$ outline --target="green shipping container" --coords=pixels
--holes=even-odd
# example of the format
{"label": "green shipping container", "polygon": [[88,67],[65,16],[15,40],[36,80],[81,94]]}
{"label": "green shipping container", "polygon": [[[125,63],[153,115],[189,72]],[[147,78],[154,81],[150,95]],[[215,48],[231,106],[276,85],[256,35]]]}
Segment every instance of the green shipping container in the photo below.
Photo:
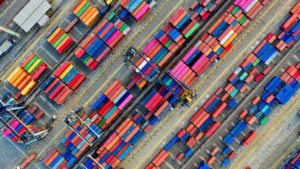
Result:
{"label": "green shipping container", "polygon": [[244,15],[239,21],[240,24],[243,24],[247,19],[246,15],[245,17]]}
{"label": "green shipping container", "polygon": [[255,67],[260,63],[260,59],[257,58],[253,63],[254,68]]}
{"label": "green shipping container", "polygon": [[184,34],[185,38],[189,38],[194,32],[195,31],[200,27],[200,24],[199,23],[195,23],[195,24],[185,35]]}
{"label": "green shipping container", "polygon": [[90,56],[87,57],[82,61],[86,64],[91,58]]}
{"label": "green shipping container", "polygon": [[38,56],[34,56],[31,60],[24,68],[27,72],[28,70],[39,58]]}
{"label": "green shipping container", "polygon": [[166,83],[167,87],[168,86],[172,83],[173,80],[170,78]]}
{"label": "green shipping container", "polygon": [[171,38],[165,45],[165,47],[169,48],[172,43],[172,42]]}
{"label": "green shipping container", "polygon": [[87,2],[78,12],[76,15],[78,17],[79,17],[87,10],[90,5],[90,2]]}
{"label": "green shipping container", "polygon": [[268,116],[265,116],[259,121],[260,125],[265,125],[266,124],[268,120]]}
{"label": "green shipping container", "polygon": [[56,48],[60,45],[60,44],[67,36],[67,34],[65,33],[54,43],[53,47]]}
{"label": "green shipping container", "polygon": [[269,106],[267,105],[266,104],[262,110],[263,114],[264,113],[268,110]]}
{"label": "green shipping container", "polygon": [[240,8],[237,6],[232,10],[231,14],[232,13],[234,15],[238,12]]}
{"label": "green shipping container", "polygon": [[230,95],[231,97],[235,97],[238,93],[238,90],[236,89],[234,90],[233,91]]}
{"label": "green shipping container", "polygon": [[108,20],[110,21],[117,15],[113,12],[109,13],[109,15],[107,17]]}
{"label": "green shipping container", "polygon": [[100,127],[105,124],[106,120],[104,119],[103,119],[98,123],[98,127]]}
{"label": "green shipping container", "polygon": [[38,64],[31,70],[33,71],[28,72],[30,75],[35,72],[35,71],[43,62],[43,60],[40,60]]}
{"label": "green shipping container", "polygon": [[124,33],[123,32],[127,29],[126,28],[129,26],[125,24],[121,26],[123,27],[120,28],[120,32]]}
{"label": "green shipping container", "polygon": [[240,76],[240,80],[244,80],[248,75],[248,74],[249,73],[245,72]]}
{"label": "green shipping container", "polygon": [[158,64],[168,53],[167,49],[166,51],[159,56],[156,60],[155,63]]}

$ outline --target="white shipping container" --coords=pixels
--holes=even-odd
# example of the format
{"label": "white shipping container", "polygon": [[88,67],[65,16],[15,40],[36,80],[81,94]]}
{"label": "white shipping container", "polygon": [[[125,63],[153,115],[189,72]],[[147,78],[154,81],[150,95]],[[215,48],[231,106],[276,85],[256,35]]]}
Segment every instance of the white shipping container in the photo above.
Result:
{"label": "white shipping container", "polygon": [[2,50],[2,53],[4,53],[12,47],[12,43],[7,40],[5,41],[4,42],[0,47],[1,52]]}

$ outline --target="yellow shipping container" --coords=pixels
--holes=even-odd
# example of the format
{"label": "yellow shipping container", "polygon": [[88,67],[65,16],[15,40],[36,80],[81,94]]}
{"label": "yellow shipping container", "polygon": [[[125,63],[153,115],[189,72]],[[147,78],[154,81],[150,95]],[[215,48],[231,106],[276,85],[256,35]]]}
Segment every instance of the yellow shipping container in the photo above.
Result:
{"label": "yellow shipping container", "polygon": [[38,82],[33,81],[32,79],[27,86],[21,91],[21,95],[23,95],[23,96],[28,94],[35,86],[37,83]]}
{"label": "yellow shipping container", "polygon": [[56,48],[56,49],[60,49],[61,47],[62,46],[71,38],[68,36],[65,38],[64,39]]}
{"label": "yellow shipping container", "polygon": [[204,54],[207,56],[212,52],[212,49],[210,48],[207,49],[209,50],[206,50]]}
{"label": "yellow shipping container", "polygon": [[28,73],[31,73],[29,74],[33,73],[34,68],[39,64],[42,62],[43,62],[42,59],[39,58],[39,59],[35,61],[33,65],[30,65],[32,66],[28,69]]}
{"label": "yellow shipping container", "polygon": [[25,71],[23,68],[19,67],[17,67],[9,76],[7,79],[8,82],[12,84],[14,83],[14,80],[15,82],[20,75],[21,75],[21,73]]}
{"label": "yellow shipping container", "polygon": [[91,17],[87,19],[88,20],[84,23],[88,26],[91,26],[96,20],[99,13],[100,12],[96,9],[95,9]]}
{"label": "yellow shipping container", "polygon": [[109,5],[113,2],[115,1],[113,0],[106,0],[107,5]]}
{"label": "yellow shipping container", "polygon": [[217,44],[215,48],[212,50],[215,52],[219,51],[218,50],[221,46],[218,44]]}
{"label": "yellow shipping container", "polygon": [[230,37],[223,45],[225,47],[226,47],[236,38],[238,34],[237,33],[233,33]]}
{"label": "yellow shipping container", "polygon": [[18,77],[16,81],[13,82],[15,83],[11,84],[15,87],[17,87],[26,77],[27,75],[28,77],[28,73],[25,71],[21,73],[19,77]]}
{"label": "yellow shipping container", "polygon": [[66,76],[69,71],[70,73],[70,70],[74,67],[71,63],[64,71],[65,72],[61,72],[63,73],[58,77],[61,79],[62,79]]}
{"label": "yellow shipping container", "polygon": [[27,85],[31,79],[31,76],[27,75],[29,76],[26,76],[26,77],[22,82],[18,84],[17,88],[20,90],[24,88],[26,84]]}
{"label": "yellow shipping container", "polygon": [[140,88],[143,88],[146,84],[147,83],[144,79],[139,85]]}
{"label": "yellow shipping container", "polygon": [[91,4],[83,13],[79,18],[84,22],[84,19],[88,17],[90,17],[88,16],[92,14],[89,12],[91,12],[93,8],[93,7]]}
{"label": "yellow shipping container", "polygon": [[50,35],[49,39],[48,37],[48,42],[52,41],[59,32],[63,30],[59,27],[51,34],[53,35]]}

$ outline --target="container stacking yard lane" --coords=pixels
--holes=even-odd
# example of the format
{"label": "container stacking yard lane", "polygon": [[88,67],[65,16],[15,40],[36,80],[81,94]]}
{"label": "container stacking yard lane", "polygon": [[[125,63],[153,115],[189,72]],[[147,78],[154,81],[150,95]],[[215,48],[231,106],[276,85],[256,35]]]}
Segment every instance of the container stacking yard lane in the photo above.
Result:
{"label": "container stacking yard lane", "polygon": [[11,84],[14,88],[18,89],[19,92],[13,97],[18,98],[22,95],[23,96],[24,96],[29,94],[34,88],[38,83],[40,79],[44,76],[48,68],[47,64],[38,56],[34,53],[33,53],[27,57],[24,62],[11,73],[7,79],[7,82]]}
{"label": "container stacking yard lane", "polygon": [[[169,152],[170,149],[179,142],[181,142],[186,146],[184,152],[180,152],[177,156],[183,153],[187,159],[193,153],[195,142],[190,140],[195,140],[197,141],[202,138],[209,137],[218,127],[218,123],[215,122],[220,114],[226,110],[234,110],[238,103],[237,96],[249,89],[252,83],[258,84],[265,75],[269,73],[274,64],[270,64],[276,59],[280,52],[276,49],[276,45],[282,40],[271,32],[259,44],[230,76],[224,88],[219,88],[195,114],[190,120],[189,125],[185,128],[180,130],[177,135],[172,138],[163,149]],[[293,85],[294,89],[280,85],[285,94],[280,92],[272,95],[266,93],[263,99],[259,97],[254,99],[253,103],[259,104],[260,100],[264,100],[258,107],[253,108],[250,110],[243,110],[240,115],[241,118],[245,119],[245,122],[239,122],[224,139],[225,144],[230,144],[234,141],[234,137],[239,136],[242,131],[249,125],[254,123],[257,119],[255,115],[251,115],[256,111],[260,111],[257,115],[260,124],[263,125],[267,120],[267,116],[263,114],[269,114],[271,111],[269,104],[274,104],[274,101],[277,97],[277,102],[284,104],[295,94],[295,91],[299,84],[296,80],[298,77],[297,66],[290,66],[288,70],[293,76],[297,76],[296,79],[290,78],[287,74],[283,75],[287,82]],[[223,150],[226,157],[222,162],[222,166],[226,167],[235,156],[235,152],[226,147]],[[246,146],[252,141],[256,134],[255,131],[250,131],[242,142]],[[157,167],[161,166],[152,162],[148,166],[154,165]],[[208,159],[208,163],[212,165],[214,160]],[[273,91],[280,91],[277,89]]]}

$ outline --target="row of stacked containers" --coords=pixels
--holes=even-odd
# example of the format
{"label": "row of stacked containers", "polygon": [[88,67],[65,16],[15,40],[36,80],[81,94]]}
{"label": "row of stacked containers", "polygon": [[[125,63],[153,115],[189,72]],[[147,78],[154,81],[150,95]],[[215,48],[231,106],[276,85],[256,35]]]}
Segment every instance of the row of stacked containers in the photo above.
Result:
{"label": "row of stacked containers", "polygon": [[[256,97],[252,102],[252,106],[248,109],[244,109],[239,116],[240,120],[232,127],[228,133],[224,136],[223,141],[226,145],[220,153],[228,157],[222,161],[222,166],[225,167],[229,165],[229,164],[234,158],[237,150],[234,150],[231,146],[235,139],[240,136],[243,131],[244,133],[246,128],[251,126],[256,122],[260,125],[264,125],[268,121],[268,117],[272,110],[271,108],[281,104],[285,105],[296,93],[300,87],[300,62],[296,65],[290,65],[281,76],[282,77],[275,76],[264,86],[264,90],[261,95]],[[256,135],[256,131],[252,130],[244,136],[240,143],[245,147],[249,145]],[[288,79],[284,77],[289,76]]]}
{"label": "row of stacked containers", "polygon": [[62,152],[54,148],[49,152],[47,156],[45,156],[42,160],[43,163],[50,168],[71,168],[75,163],[77,159],[81,157],[92,144],[94,144],[97,138],[101,133],[101,132],[97,126],[91,122],[93,120],[91,119],[85,115],[84,114],[81,118],[82,122],[84,123],[78,122],[80,121],[75,122],[72,126],[73,129],[69,129],[64,136],[61,141],[65,148],[66,149]]}
{"label": "row of stacked containers", "polygon": [[292,155],[293,156],[289,158],[288,163],[287,161],[283,168],[284,169],[292,169],[296,168],[294,169],[300,168],[300,151],[299,149]]}
{"label": "row of stacked containers", "polygon": [[137,21],[141,21],[144,16],[150,11],[150,5],[144,0],[122,0],[120,3],[121,7],[126,10],[126,12],[130,13],[133,18]]}
{"label": "row of stacked containers", "polygon": [[198,1],[194,1],[192,5],[190,7],[190,11],[191,9],[193,13],[191,17],[192,19],[197,21],[202,20],[207,20],[210,15],[216,10],[216,8],[220,6],[222,2],[222,0],[202,0]]}
{"label": "row of stacked containers", "polygon": [[[97,150],[82,163],[86,168],[91,168],[99,166],[95,163],[98,162],[102,167],[107,168],[111,167],[114,168],[118,165],[133,148],[137,141],[142,137],[144,133],[149,132],[161,117],[171,110],[174,103],[180,101],[175,95],[171,96],[173,92],[165,90],[164,86],[161,86],[151,90],[142,100],[141,104],[143,108],[146,113],[140,113],[139,111],[132,113],[131,117],[127,117],[115,131],[115,133],[109,135],[103,142]],[[98,105],[99,100],[103,100],[106,96],[101,96],[95,104]],[[119,133],[120,130],[126,132],[125,136]],[[128,86],[130,89],[132,86],[132,82]],[[169,23],[167,26],[168,27],[172,26]],[[182,13],[181,9],[178,13]],[[183,14],[184,17],[187,14]],[[166,37],[167,34],[163,35]],[[103,110],[101,111],[98,112],[104,112]],[[169,98],[168,100],[165,98]]]}
{"label": "row of stacked containers", "polygon": [[53,74],[53,75],[48,77],[43,83],[40,88],[44,91],[50,100],[52,100],[58,104],[62,104],[68,97],[70,95],[74,92],[73,91],[77,90],[80,85],[84,82],[86,78],[85,75],[80,72],[73,64],[68,61],[66,61],[60,65]]}
{"label": "row of stacked containers", "polygon": [[[71,168],[79,158],[89,147],[94,144],[95,140],[102,135],[104,130],[117,118],[125,107],[132,101],[134,97],[119,81],[115,81],[93,105],[92,107],[93,111],[90,115],[84,115],[80,117],[84,124],[77,122],[71,126],[74,128],[67,131],[61,142],[64,143],[65,151],[61,151],[55,148],[50,151],[46,157],[41,161],[50,168]],[[112,11],[106,18],[102,19],[92,32],[79,46],[75,53],[76,57],[80,59],[93,71],[109,54],[113,49],[130,31],[130,27],[125,23]],[[85,77],[70,61],[66,61],[57,68],[53,75],[46,79],[41,87],[50,99],[54,101],[58,104],[62,104],[71,93],[76,90],[85,79]],[[98,10],[88,1],[82,0],[71,10],[86,26],[91,27],[98,19]],[[64,38],[70,38],[66,32],[60,28],[56,28],[48,38],[48,42],[62,54],[71,44]],[[148,5],[143,0],[141,4],[135,4],[136,8],[132,14],[136,19],[140,21],[150,9]],[[130,7],[123,4],[122,8]],[[136,11],[139,14],[135,15]],[[68,43],[64,44],[66,40]],[[133,9],[131,6],[130,11]],[[74,22],[76,25],[77,20]]]}
{"label": "row of stacked containers", "polygon": [[168,62],[172,59],[179,50],[196,31],[200,28],[200,24],[193,20],[191,20],[190,16],[187,11],[181,8],[169,19],[169,21],[155,36],[145,47],[143,50],[143,57],[140,57],[136,62],[134,68],[135,71],[145,77],[153,78],[157,71],[157,69],[161,69],[165,67]]}
{"label": "row of stacked containers", "polygon": [[20,95],[24,96],[29,94],[34,88],[40,80],[46,73],[48,69],[48,67],[46,63],[38,56],[34,53],[32,53],[24,60],[22,64],[18,67],[10,74],[6,80],[9,83],[15,88],[19,91],[15,96],[17,99]]}
{"label": "row of stacked containers", "polygon": [[[152,90],[148,97],[145,98],[142,104],[148,109],[148,113],[144,116],[138,112],[134,114],[132,118],[136,123],[141,123],[143,120],[143,126],[141,126],[140,132],[135,133],[137,129],[133,130],[130,126],[131,122],[125,126],[120,126],[125,128],[129,126],[131,130],[126,132],[134,137],[135,142],[131,143],[132,147],[136,142],[143,134],[143,132],[148,132],[157,121],[159,117],[172,109],[171,104],[159,93],[164,93],[164,95],[170,95],[172,92],[166,92],[163,87],[156,90]],[[101,161],[101,163],[107,168],[110,166],[115,166],[131,151],[133,147],[125,148],[128,146],[122,147],[125,145],[118,143],[121,141],[118,141],[117,144],[111,144],[111,146],[116,147],[118,151],[114,151],[117,156],[109,153],[106,148],[107,145],[102,145],[105,146],[96,152],[93,157],[93,160],[89,159],[90,160],[85,161],[84,165],[89,168],[90,168],[96,164],[92,161],[96,159]],[[117,136],[113,135],[108,139],[119,139]],[[100,100],[105,97],[101,96],[95,104]],[[172,99],[171,103],[176,101],[176,99]],[[103,110],[98,112],[104,112]],[[108,141],[104,142],[108,144]],[[119,130],[124,130],[123,128]],[[94,110],[94,114],[96,114]],[[105,104],[109,105],[108,103]],[[99,124],[102,125],[102,123]],[[125,122],[126,124],[126,119]]]}
{"label": "row of stacked containers", "polygon": [[50,34],[50,35],[47,40],[57,51],[57,52],[61,54],[69,48],[74,42],[74,41],[62,28],[58,27]]}
{"label": "row of stacked containers", "polygon": [[99,64],[103,62],[113,49],[130,31],[130,27],[121,20],[118,17],[113,11],[107,17],[103,19],[89,35],[81,42],[75,52],[75,56],[78,58],[87,66],[93,71]]}
{"label": "row of stacked containers", "polygon": [[99,17],[99,13],[98,9],[94,6],[87,0],[81,0],[72,10],[72,11],[86,26],[90,27],[96,22]]}
{"label": "row of stacked containers", "polygon": [[[227,82],[224,88],[219,88],[207,101],[192,117],[189,124],[186,128],[179,131],[156,156],[148,165],[147,168],[153,168],[158,167],[170,156],[168,151],[177,143],[181,142],[186,145],[187,149],[176,156],[176,160],[181,161],[183,157],[188,158],[191,156],[198,142],[202,138],[208,138],[215,132],[220,125],[220,123],[217,118],[225,109],[232,110],[237,106],[238,102],[235,98],[240,95],[240,94],[250,90],[251,83],[259,84],[265,75],[269,73],[274,65],[273,62],[283,49],[277,48],[278,44],[282,43],[281,33],[277,36],[270,32],[246,58],[232,74],[228,77]],[[297,64],[289,66],[286,70],[280,77],[276,76],[271,79],[264,88],[264,91],[261,97],[257,96],[253,99],[252,104],[253,105],[249,110],[245,109],[239,115],[240,120],[236,124],[223,139],[224,143],[227,145],[220,153],[226,156],[221,165],[224,167],[228,166],[230,162],[235,156],[235,151],[229,146],[239,134],[248,126],[252,126],[255,122],[263,126],[268,120],[268,116],[271,112],[271,106],[275,106],[277,104],[286,104],[295,94],[300,87],[300,74],[299,69],[300,63]],[[290,11],[291,15],[283,24],[281,28],[283,31],[284,27],[288,25],[289,29],[284,31],[285,32],[291,36],[293,41],[295,42],[299,39],[300,29],[298,26],[299,22],[299,15],[295,22],[290,22],[291,25],[286,24],[294,17],[296,11],[300,10],[299,3]],[[252,141],[256,135],[256,131],[252,130],[241,141],[242,146],[246,146]],[[206,161],[210,165],[214,164],[216,152]]]}
{"label": "row of stacked containers", "polygon": [[[128,131],[128,135],[135,135],[132,137],[136,137],[136,141],[142,136],[144,132],[150,131],[152,125],[156,123],[159,115],[167,112],[172,109],[170,105],[165,103],[168,101],[162,102],[159,98],[157,102],[156,98],[164,97],[167,97],[174,94],[170,90],[176,91],[182,93],[183,89],[180,89],[182,85],[175,84],[178,83],[169,76],[166,78],[165,82],[169,82],[167,84],[163,84],[158,87],[154,89],[154,93],[159,93],[157,94],[151,94],[152,98],[144,98],[152,101],[148,105],[146,100],[144,103],[145,108],[153,110],[160,111],[159,113],[154,113],[149,111],[147,117],[138,112],[133,115],[130,121],[134,120],[133,127],[131,122],[129,125],[121,125],[122,127],[117,129],[122,130],[127,131],[128,127],[129,128],[132,129]],[[108,148],[107,145],[102,144],[103,148],[93,154],[93,158],[89,157],[90,158],[83,163],[90,168],[97,165],[92,161],[96,159],[102,162],[100,164],[108,168],[116,165],[120,162],[120,158],[124,158],[132,149],[134,147],[128,148],[128,144],[124,149],[124,143],[121,145],[119,138],[120,136],[118,132],[114,133],[116,134],[110,135],[106,142],[108,144],[108,139],[113,140],[117,140],[110,146],[114,147],[115,145],[117,151],[113,151],[116,153],[110,154],[114,152],[108,152],[106,148]],[[257,1],[258,5],[251,11],[251,15],[258,13],[261,9],[262,4],[265,5],[266,1],[261,3]],[[137,134],[132,131],[140,125],[137,124],[144,124],[141,127],[144,131]],[[246,22],[244,16],[239,19],[242,25]],[[178,86],[174,88],[165,88],[165,86],[171,87],[170,86],[171,83],[173,87]],[[151,120],[145,122],[145,118],[150,118]],[[218,122],[214,122],[214,126],[218,126]],[[231,106],[235,106],[234,101],[232,101]],[[174,99],[174,103],[179,100]],[[136,82],[141,80],[137,78]],[[164,42],[163,45],[167,45]],[[128,85],[132,87],[132,84]],[[173,98],[177,98],[175,95]],[[126,122],[124,120],[122,124]],[[210,133],[214,132],[212,130]],[[189,153],[191,154],[191,150]],[[127,129],[125,130],[124,127]],[[164,105],[165,109],[163,107]],[[169,30],[168,26],[167,27]],[[213,127],[216,128],[218,127]],[[140,128],[139,129],[140,132]]]}
{"label": "row of stacked containers", "polygon": [[[20,110],[19,112],[15,114],[27,127],[34,131],[36,130],[36,127],[34,125],[34,123],[35,121],[40,119],[44,115],[44,111],[40,109],[41,108],[35,105],[33,107]],[[13,118],[12,118],[8,121],[8,125],[13,129],[20,135],[18,136],[22,136],[28,130],[20,122]],[[15,142],[21,142],[21,140],[15,134],[11,129],[4,127],[2,131],[4,136],[10,139]],[[18,103],[12,98],[9,99],[4,102],[7,104],[11,104]]]}

